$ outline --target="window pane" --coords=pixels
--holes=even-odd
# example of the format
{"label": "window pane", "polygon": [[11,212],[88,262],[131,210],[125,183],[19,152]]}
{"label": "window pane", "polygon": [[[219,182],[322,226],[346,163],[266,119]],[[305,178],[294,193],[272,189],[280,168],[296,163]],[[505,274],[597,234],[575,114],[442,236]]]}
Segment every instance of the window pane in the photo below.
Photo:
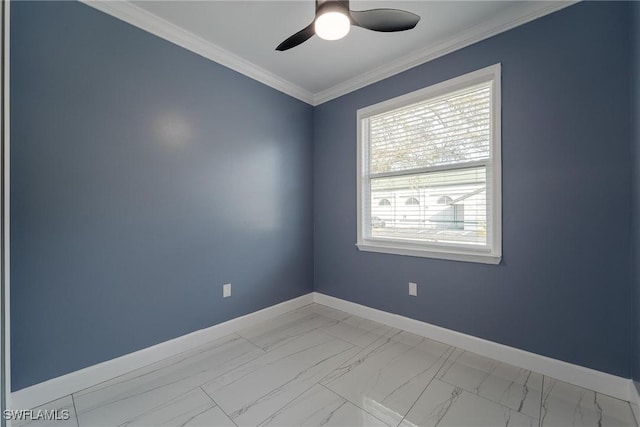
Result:
{"label": "window pane", "polygon": [[[371,220],[370,237],[397,240],[407,240],[468,245],[487,245],[487,218],[486,167],[471,168],[371,179],[371,195],[370,204]],[[390,203],[381,203],[382,199]]]}
{"label": "window pane", "polygon": [[370,173],[373,174],[460,163],[488,159],[490,155],[491,121],[491,83],[487,82],[452,94],[411,105],[371,117],[369,122],[370,160]]}

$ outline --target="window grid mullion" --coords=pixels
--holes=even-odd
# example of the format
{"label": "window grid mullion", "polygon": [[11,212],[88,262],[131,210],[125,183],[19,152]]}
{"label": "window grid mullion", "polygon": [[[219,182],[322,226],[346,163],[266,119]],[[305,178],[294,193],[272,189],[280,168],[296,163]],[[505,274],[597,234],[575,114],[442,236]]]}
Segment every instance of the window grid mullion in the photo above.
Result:
{"label": "window grid mullion", "polygon": [[[404,176],[420,174],[432,172],[470,169],[475,167],[482,166],[488,167],[491,159],[489,159],[475,161],[462,163],[457,163],[446,165],[442,165],[420,168],[416,168],[390,172],[374,173],[373,174],[369,173],[365,176],[369,179],[372,179],[389,177]],[[367,172],[370,170],[370,160],[369,165]]]}

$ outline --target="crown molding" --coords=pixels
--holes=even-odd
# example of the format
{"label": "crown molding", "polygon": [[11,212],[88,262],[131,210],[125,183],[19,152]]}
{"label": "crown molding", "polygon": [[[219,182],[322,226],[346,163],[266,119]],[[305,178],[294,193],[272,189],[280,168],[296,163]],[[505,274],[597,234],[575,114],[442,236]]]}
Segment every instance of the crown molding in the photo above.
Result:
{"label": "crown molding", "polygon": [[502,15],[455,36],[414,52],[317,93],[313,93],[206,40],[141,8],[126,0],[79,0],[84,4],[110,15],[162,38],[249,77],[275,89],[311,105],[316,106],[412,68],[534,20],[572,5],[581,0],[564,0],[544,2],[544,6],[523,15],[516,13]]}
{"label": "crown molding", "polygon": [[392,62],[383,65],[332,87],[314,94],[313,99],[313,105],[316,106],[366,86],[443,56],[529,22],[567,7],[579,2],[581,0],[562,0],[545,2],[544,6],[525,15],[515,13],[499,16],[482,24],[475,26],[464,32],[441,42],[411,53]]}
{"label": "crown molding", "polygon": [[82,3],[137,27],[229,68],[308,104],[313,104],[314,97],[312,93],[226,50],[219,46],[157,16],[125,0],[80,0]]}

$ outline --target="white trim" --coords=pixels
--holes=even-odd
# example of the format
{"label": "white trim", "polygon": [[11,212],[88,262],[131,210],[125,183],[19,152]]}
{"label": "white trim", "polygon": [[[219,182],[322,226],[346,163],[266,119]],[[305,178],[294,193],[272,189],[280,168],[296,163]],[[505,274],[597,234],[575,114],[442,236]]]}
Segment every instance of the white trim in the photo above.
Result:
{"label": "white trim", "polygon": [[490,341],[420,321],[351,302],[316,292],[314,292],[314,302],[355,315],[400,329],[463,349],[490,358],[552,377],[572,384],[627,401],[632,400],[631,391],[628,379],[570,363]]}
{"label": "white trim", "polygon": [[284,93],[309,104],[313,104],[313,94],[297,85],[290,82],[263,68],[258,66],[223,48],[161,18],[125,0],[79,0],[85,4],[128,23],[229,68]]}
{"label": "white trim", "polygon": [[414,103],[436,98],[456,92],[478,84],[486,83],[490,81],[501,81],[501,64],[497,63],[492,65],[457,76],[402,95],[397,96],[357,110],[359,120],[409,105]]}
{"label": "white trim", "polygon": [[448,344],[478,354],[562,380],[566,382],[631,402],[636,404],[635,412],[640,406],[640,396],[631,380],[493,342],[430,324],[347,301],[316,292],[313,292],[284,302],[153,346],[52,379],[12,393],[10,409],[31,409],[43,404],[60,398],[107,380],[197,347],[210,341],[264,321],[314,302]]}
{"label": "white trim", "polygon": [[502,164],[501,158],[502,148],[502,127],[501,123],[502,113],[502,96],[501,89],[502,85],[501,76],[501,64],[493,65],[494,78],[492,82],[492,120],[491,153],[491,173],[487,175],[491,177],[492,194],[491,215],[492,223],[491,230],[492,248],[491,255],[499,264],[502,257]]}
{"label": "white trim", "polygon": [[4,162],[2,166],[3,179],[4,183],[4,213],[4,240],[1,244],[3,245],[4,261],[4,296],[5,300],[2,314],[3,318],[5,354],[5,370],[4,374],[5,382],[5,404],[8,409],[11,404],[11,365],[10,302],[10,187],[10,0],[3,1],[4,11],[4,47],[5,61],[3,71],[3,106],[4,122],[5,126],[4,131]]}
{"label": "white trim", "polygon": [[325,90],[315,93],[313,97],[313,105],[316,106],[382,80],[422,64],[436,59],[534,20],[568,7],[579,2],[573,0],[561,1],[547,1],[542,8],[522,16],[516,14],[507,16],[500,16],[436,44],[414,52],[389,63],[380,66]]}
{"label": "white trim", "polygon": [[[356,167],[357,183],[357,246],[359,250],[364,251],[449,260],[482,263],[496,265],[502,261],[502,227],[501,150],[501,63],[493,65],[452,78],[406,94],[358,109],[356,113],[357,139],[357,163]],[[420,102],[434,100],[451,95],[474,86],[490,83],[491,91],[491,119],[490,160],[475,163],[487,166],[487,201],[488,233],[488,245],[475,248],[468,245],[430,243],[426,241],[404,241],[376,238],[372,238],[364,228],[369,226],[363,216],[363,207],[366,198],[370,197],[369,181],[374,177],[368,169],[369,132],[364,129],[368,125],[370,117],[388,112]],[[464,169],[469,166],[468,162],[433,168],[420,168],[405,170],[402,174],[414,174],[419,171]],[[401,173],[376,174],[376,176],[399,176]]]}
{"label": "white trim", "polygon": [[376,241],[365,242],[367,243],[357,243],[356,245],[360,251],[380,253],[407,256],[421,257],[446,260],[470,262],[498,265],[501,261],[501,256],[496,256],[488,254],[459,251],[455,252],[451,251],[445,252],[440,252],[429,250],[419,249],[415,249],[408,246],[404,247],[402,243],[398,242],[394,242],[386,245],[384,243]]}
{"label": "white trim", "polygon": [[43,404],[57,399],[115,377],[200,346],[208,342],[232,333],[244,328],[258,324],[278,315],[291,311],[313,302],[313,293],[304,295],[243,316],[163,342],[153,346],[55,378],[12,393],[11,405],[10,409],[31,409]]}
{"label": "white trim", "polygon": [[567,7],[579,2],[574,0],[566,0],[543,2],[544,6],[523,16],[515,13],[498,17],[438,43],[417,51],[324,90],[315,94],[267,70],[141,8],[126,0],[79,0],[85,4],[153,34],[256,80],[311,105],[316,106],[419,65],[430,61]]}

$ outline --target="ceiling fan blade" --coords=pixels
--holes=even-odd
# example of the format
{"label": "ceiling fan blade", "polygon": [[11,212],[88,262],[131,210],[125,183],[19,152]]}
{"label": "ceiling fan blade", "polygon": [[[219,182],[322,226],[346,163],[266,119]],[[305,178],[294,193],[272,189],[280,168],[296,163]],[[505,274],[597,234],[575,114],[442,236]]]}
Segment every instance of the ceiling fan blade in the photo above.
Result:
{"label": "ceiling fan blade", "polygon": [[382,32],[392,32],[409,30],[415,27],[420,20],[420,16],[407,11],[395,9],[374,9],[362,11],[350,11],[353,24],[370,30]]}
{"label": "ceiling fan blade", "polygon": [[277,51],[284,51],[290,49],[299,45],[304,42],[310,38],[315,34],[313,22],[303,29],[288,38],[281,43],[276,48]]}

